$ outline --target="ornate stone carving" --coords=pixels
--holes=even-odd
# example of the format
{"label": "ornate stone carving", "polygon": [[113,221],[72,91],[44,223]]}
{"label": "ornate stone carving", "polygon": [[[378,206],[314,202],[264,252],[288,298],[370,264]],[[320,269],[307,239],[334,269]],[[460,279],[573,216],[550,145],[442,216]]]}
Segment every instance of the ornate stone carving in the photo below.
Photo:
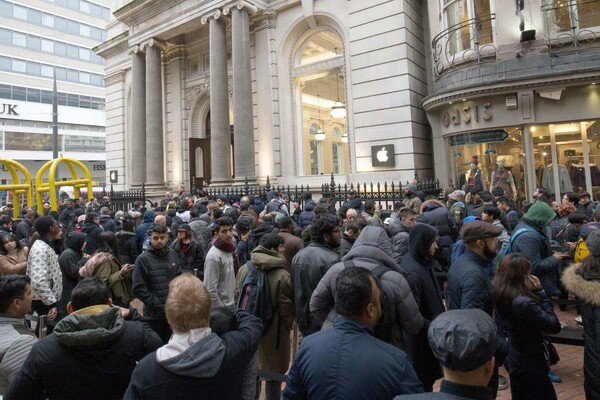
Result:
{"label": "ornate stone carving", "polygon": [[313,73],[318,71],[331,69],[340,68],[344,66],[344,56],[333,58],[325,61],[294,68],[292,72],[292,78],[303,75]]}
{"label": "ornate stone carving", "polygon": [[253,4],[247,1],[243,0],[237,0],[235,1],[230,3],[226,5],[223,9],[223,14],[228,16],[233,8],[237,8],[239,10],[246,9],[251,16],[255,15],[258,10],[258,8]]}
{"label": "ornate stone carving", "polygon": [[201,95],[209,92],[210,86],[210,80],[208,74],[204,74],[204,78],[205,78],[204,82],[199,85],[194,86],[185,90],[185,99],[186,109],[190,109]]}
{"label": "ornate stone carving", "polygon": [[257,16],[251,21],[250,26],[250,32],[257,32],[266,29],[275,29],[277,20],[277,12],[270,10],[266,10]]}
{"label": "ornate stone carving", "polygon": [[125,80],[125,75],[126,75],[124,71],[119,71],[111,75],[105,77],[104,80],[105,86],[109,86],[120,82],[124,82]]}
{"label": "ornate stone carving", "polygon": [[222,14],[220,9],[215,9],[217,10],[213,10],[206,14],[201,17],[201,24],[205,25],[211,18],[214,18],[215,20],[220,18]]}
{"label": "ornate stone carving", "polygon": [[173,45],[175,46],[170,46],[166,48],[163,52],[162,58],[163,62],[168,63],[174,60],[181,59],[185,59],[187,55],[186,49],[186,45]]}

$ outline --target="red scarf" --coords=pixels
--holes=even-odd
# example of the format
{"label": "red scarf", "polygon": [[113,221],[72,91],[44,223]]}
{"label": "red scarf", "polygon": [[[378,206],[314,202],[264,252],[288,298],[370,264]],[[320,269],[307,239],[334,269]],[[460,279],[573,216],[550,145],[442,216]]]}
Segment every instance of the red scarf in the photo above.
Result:
{"label": "red scarf", "polygon": [[236,276],[240,266],[240,264],[238,256],[236,252],[237,243],[234,238],[229,242],[225,242],[218,238],[214,238],[213,245],[223,252],[232,253],[233,259],[234,272]]}

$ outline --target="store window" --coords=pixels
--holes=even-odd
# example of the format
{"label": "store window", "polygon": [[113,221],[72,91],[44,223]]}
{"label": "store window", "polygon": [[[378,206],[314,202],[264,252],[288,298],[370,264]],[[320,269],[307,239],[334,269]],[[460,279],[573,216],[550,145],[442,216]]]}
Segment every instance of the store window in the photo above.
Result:
{"label": "store window", "polygon": [[301,122],[300,144],[302,149],[301,170],[304,175],[335,174],[341,174],[349,172],[350,168],[349,155],[349,145],[341,133],[347,131],[346,110],[345,80],[341,70],[344,63],[343,43],[337,33],[329,30],[318,30],[300,44],[295,55],[295,62],[296,68],[302,67],[303,74],[298,77],[299,102],[297,106],[298,118]]}
{"label": "store window", "polygon": [[550,14],[554,27],[553,31],[560,33],[565,32],[570,32],[573,28],[577,31],[584,29],[588,29],[596,27],[600,27],[600,2],[587,0],[572,0],[568,1],[562,0],[552,0],[551,7],[546,9]]}
{"label": "store window", "polygon": [[467,50],[472,49],[477,45],[482,46],[493,42],[493,30],[489,0],[443,0],[443,7],[442,7],[446,29],[450,31],[447,51],[454,54]]}
{"label": "store window", "polygon": [[522,131],[519,127],[514,127],[490,131],[459,134],[447,138],[454,162],[453,186],[469,192],[481,190],[488,190],[497,197],[505,196],[516,201],[524,200],[525,196],[525,182],[526,160],[524,156],[523,136]]}
{"label": "store window", "polygon": [[[530,128],[533,139],[536,177],[535,177],[537,185],[546,188],[552,193],[563,194],[567,192],[579,192],[586,191],[592,194],[594,199],[600,199],[600,172],[599,168],[600,158],[600,121],[594,121],[579,121],[559,124],[537,125]],[[555,165],[557,170],[556,175],[554,171]]]}

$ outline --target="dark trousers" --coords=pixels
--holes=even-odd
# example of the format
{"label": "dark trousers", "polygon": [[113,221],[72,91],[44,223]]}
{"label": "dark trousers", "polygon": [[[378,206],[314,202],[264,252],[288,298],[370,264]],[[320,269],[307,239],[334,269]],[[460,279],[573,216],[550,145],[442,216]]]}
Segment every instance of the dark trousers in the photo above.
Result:
{"label": "dark trousers", "polygon": [[556,400],[557,398],[553,385],[547,374],[531,374],[515,373],[510,375],[510,383],[512,400],[528,400],[532,399],[547,400]]}
{"label": "dark trousers", "polygon": [[172,332],[170,327],[166,319],[146,319],[146,323],[159,335],[164,344],[168,343],[172,333]]}

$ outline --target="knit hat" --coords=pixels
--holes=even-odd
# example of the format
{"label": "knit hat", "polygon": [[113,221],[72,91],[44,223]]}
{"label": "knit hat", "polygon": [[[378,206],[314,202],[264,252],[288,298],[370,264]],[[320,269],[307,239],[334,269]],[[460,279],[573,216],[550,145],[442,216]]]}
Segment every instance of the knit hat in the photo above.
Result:
{"label": "knit hat", "polygon": [[585,241],[585,243],[591,254],[595,257],[599,257],[600,255],[600,231],[596,230],[591,232],[588,237]]}
{"label": "knit hat", "polygon": [[530,206],[528,210],[523,217],[533,222],[538,225],[542,228],[545,228],[550,222],[556,218],[556,214],[552,207],[546,203],[542,201],[536,201]]}
{"label": "knit hat", "polygon": [[419,190],[418,189],[417,185],[410,183],[411,184],[407,184],[406,187],[407,191],[412,192],[410,193],[415,193]]}
{"label": "knit hat", "polygon": [[455,201],[462,201],[466,194],[464,191],[460,190],[456,190],[454,191],[448,195],[448,198]]}

